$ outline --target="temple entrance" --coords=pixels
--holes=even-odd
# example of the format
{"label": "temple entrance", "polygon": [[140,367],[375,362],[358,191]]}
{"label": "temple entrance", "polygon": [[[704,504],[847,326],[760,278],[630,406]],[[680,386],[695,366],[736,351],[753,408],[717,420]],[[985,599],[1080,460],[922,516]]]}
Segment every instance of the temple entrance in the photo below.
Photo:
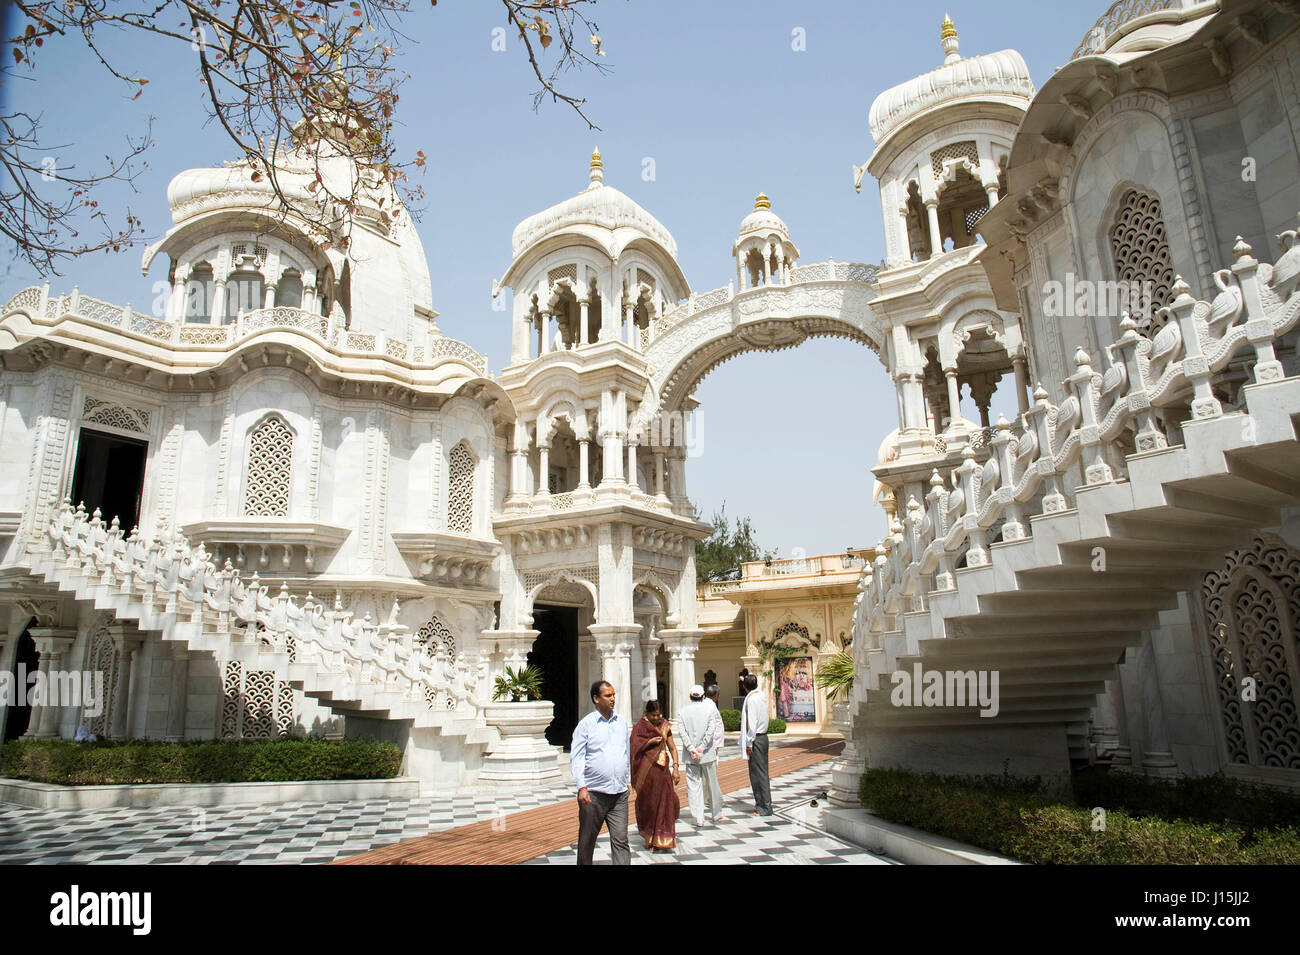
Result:
{"label": "temple entrance", "polygon": [[138,526],[148,444],[144,442],[82,428],[79,437],[71,496],[74,505],[84,503],[88,514],[98,508],[106,525],[116,516],[124,535]]}
{"label": "temple entrance", "polygon": [[534,606],[534,627],[539,633],[527,658],[527,664],[537,666],[543,673],[543,698],[554,702],[554,718],[546,731],[547,742],[568,749],[578,721],[586,711],[579,712],[579,699],[585,695],[578,686],[578,607],[539,605]]}
{"label": "temple entrance", "polygon": [[[25,700],[28,686],[19,684],[19,673],[29,676],[39,669],[39,654],[36,649],[34,641],[30,634],[30,629],[37,622],[34,617],[22,632],[17,644],[13,668],[13,680],[12,685],[16,700],[21,693],[21,698]],[[3,739],[4,743],[19,738],[28,730],[31,716],[31,705],[9,705],[6,709]]]}

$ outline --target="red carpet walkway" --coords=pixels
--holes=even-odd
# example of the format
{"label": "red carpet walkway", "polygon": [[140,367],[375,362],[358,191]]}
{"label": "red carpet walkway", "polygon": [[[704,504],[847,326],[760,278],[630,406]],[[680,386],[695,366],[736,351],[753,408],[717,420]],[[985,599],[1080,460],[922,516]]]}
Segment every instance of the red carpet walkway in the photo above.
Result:
{"label": "red carpet walkway", "polygon": [[[485,820],[384,847],[337,861],[333,864],[518,864],[576,843],[578,836],[578,817],[576,799],[568,799],[559,803],[518,812],[493,820]],[[834,758],[843,749],[844,741],[813,738],[773,747],[769,756],[769,773],[774,778]],[[744,759],[734,758],[720,762],[719,781],[724,794],[749,788],[748,771]],[[687,812],[684,776],[678,790],[683,813]],[[630,827],[630,838],[638,838],[634,825]]]}

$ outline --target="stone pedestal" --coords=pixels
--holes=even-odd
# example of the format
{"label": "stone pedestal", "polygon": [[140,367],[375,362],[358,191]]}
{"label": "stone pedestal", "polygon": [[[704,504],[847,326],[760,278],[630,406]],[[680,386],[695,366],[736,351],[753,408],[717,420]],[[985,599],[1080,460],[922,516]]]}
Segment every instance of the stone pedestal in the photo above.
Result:
{"label": "stone pedestal", "polygon": [[482,711],[488,725],[496,728],[502,739],[484,759],[479,776],[480,783],[505,786],[554,782],[562,778],[557,756],[561,748],[550,744],[545,740],[545,731],[552,721],[554,704],[550,701],[528,702],[494,702],[486,704]]}
{"label": "stone pedestal", "polygon": [[852,703],[839,701],[832,706],[832,719],[835,726],[844,736],[846,744],[839,757],[831,763],[832,784],[827,797],[833,806],[844,808],[860,808],[858,793],[860,780],[866,766],[866,760],[858,750],[853,738]]}

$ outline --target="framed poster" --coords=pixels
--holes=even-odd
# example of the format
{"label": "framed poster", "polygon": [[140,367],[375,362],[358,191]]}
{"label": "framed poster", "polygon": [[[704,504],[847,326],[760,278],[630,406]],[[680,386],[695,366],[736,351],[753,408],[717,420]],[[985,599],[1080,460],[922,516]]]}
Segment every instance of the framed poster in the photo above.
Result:
{"label": "framed poster", "polygon": [[777,664],[777,715],[788,722],[816,722],[815,687],[813,676],[813,660],[809,655],[782,659]]}

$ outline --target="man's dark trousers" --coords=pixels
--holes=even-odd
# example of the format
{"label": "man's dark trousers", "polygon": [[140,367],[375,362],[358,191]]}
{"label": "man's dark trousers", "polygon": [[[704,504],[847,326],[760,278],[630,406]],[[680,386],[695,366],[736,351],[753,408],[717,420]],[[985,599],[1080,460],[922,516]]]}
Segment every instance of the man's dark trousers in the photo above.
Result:
{"label": "man's dark trousers", "polygon": [[612,865],[630,865],[630,852],[628,838],[628,792],[612,795],[589,790],[590,802],[586,804],[579,804],[580,826],[577,857],[577,865],[592,865],[594,850],[602,825],[607,825],[610,834]]}
{"label": "man's dark trousers", "polygon": [[771,801],[768,764],[768,737],[766,733],[756,735],[753,742],[748,763],[749,777],[758,815],[771,815],[773,811]]}

